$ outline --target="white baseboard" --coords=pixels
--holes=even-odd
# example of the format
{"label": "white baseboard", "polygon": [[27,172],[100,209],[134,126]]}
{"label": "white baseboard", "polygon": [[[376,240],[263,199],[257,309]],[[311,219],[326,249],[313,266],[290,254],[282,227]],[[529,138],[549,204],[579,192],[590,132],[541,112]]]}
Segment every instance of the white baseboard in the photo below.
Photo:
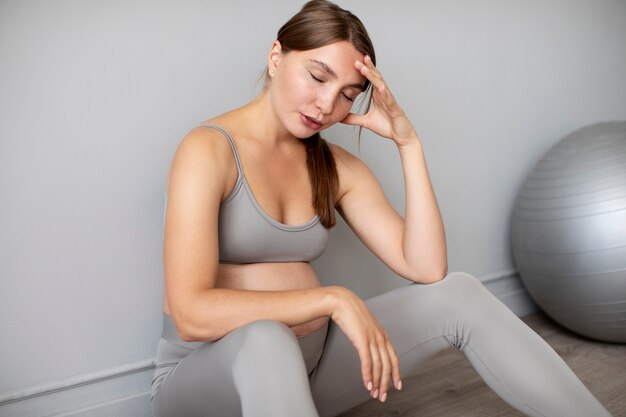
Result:
{"label": "white baseboard", "polygon": [[152,417],[150,406],[150,391],[138,394],[124,397],[87,407],[74,410],[66,413],[56,414],[49,417]]}
{"label": "white baseboard", "polygon": [[[8,417],[151,417],[149,402],[150,388],[154,365],[153,360],[148,360],[124,365],[55,382],[35,386],[0,394],[0,416]],[[538,307],[528,295],[515,270],[509,270],[479,279],[487,288],[519,317],[524,317],[537,311]]]}
{"label": "white baseboard", "polygon": [[149,417],[149,392],[154,366],[154,360],[149,360],[127,364],[104,370],[85,374],[50,383],[42,384],[0,394],[0,417],[59,417],[63,416],[82,417],[110,416],[121,417],[129,416],[138,417]]}
{"label": "white baseboard", "polygon": [[516,270],[508,270],[500,273],[481,278],[481,282],[486,286],[488,290],[504,303],[508,307],[519,317],[525,317],[539,311],[539,307],[534,303],[520,279]]}

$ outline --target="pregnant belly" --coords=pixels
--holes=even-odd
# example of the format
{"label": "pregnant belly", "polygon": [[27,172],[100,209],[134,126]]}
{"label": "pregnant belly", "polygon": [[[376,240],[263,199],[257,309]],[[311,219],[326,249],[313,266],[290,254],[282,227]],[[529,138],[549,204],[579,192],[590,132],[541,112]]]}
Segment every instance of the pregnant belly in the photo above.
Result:
{"label": "pregnant belly", "polygon": [[[215,287],[245,290],[266,291],[280,291],[315,288],[320,286],[319,280],[312,266],[306,262],[280,262],[282,263],[219,264],[218,271],[218,277]],[[296,336],[302,336],[323,328],[328,322],[328,317],[323,317],[290,328]],[[169,315],[169,309],[164,299],[164,311]]]}

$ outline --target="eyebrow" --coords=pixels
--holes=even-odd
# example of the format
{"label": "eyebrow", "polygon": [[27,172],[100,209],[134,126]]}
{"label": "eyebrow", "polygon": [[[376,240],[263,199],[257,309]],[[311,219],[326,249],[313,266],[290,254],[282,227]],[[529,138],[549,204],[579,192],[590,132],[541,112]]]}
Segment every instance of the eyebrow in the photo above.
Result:
{"label": "eyebrow", "polygon": [[[338,77],[336,73],[325,63],[321,61],[313,59],[311,59],[307,60],[322,67],[322,69],[326,72],[333,78],[337,79]],[[364,87],[364,85],[357,83],[352,84],[348,85],[348,87],[355,88],[360,90],[363,91]]]}

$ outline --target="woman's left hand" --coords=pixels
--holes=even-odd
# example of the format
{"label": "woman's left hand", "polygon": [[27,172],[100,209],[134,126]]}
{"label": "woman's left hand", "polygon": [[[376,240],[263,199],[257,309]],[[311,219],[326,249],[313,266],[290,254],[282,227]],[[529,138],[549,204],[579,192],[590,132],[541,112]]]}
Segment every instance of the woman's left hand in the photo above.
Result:
{"label": "woman's left hand", "polygon": [[365,56],[363,62],[359,61],[355,61],[355,67],[362,75],[368,79],[372,86],[372,102],[368,112],[364,115],[360,115],[352,113],[348,114],[341,122],[345,124],[361,126],[366,128],[379,135],[393,140],[399,146],[409,145],[411,141],[417,140],[417,135],[412,125],[390,91],[381,74],[375,66],[369,56]]}

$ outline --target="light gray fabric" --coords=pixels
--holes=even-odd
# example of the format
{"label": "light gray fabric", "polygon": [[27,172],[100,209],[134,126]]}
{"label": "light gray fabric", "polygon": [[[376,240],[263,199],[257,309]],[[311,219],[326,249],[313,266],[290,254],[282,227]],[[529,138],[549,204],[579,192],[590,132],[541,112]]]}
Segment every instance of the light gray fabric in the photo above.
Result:
{"label": "light gray fabric", "polygon": [[219,217],[219,258],[222,263],[281,262],[300,261],[310,262],[318,257],[325,251],[331,232],[321,224],[318,214],[303,225],[289,225],[278,222],[266,213],[256,200],[245,177],[240,159],[233,138],[223,128],[208,124],[202,124],[198,127],[207,127],[219,130],[229,140],[238,171],[238,179],[232,191],[220,206]]}
{"label": "light gray fabric", "polygon": [[[261,417],[334,416],[369,399],[368,393],[363,386],[358,355],[341,330],[331,321],[326,338],[314,337],[312,343],[323,350],[320,361],[308,375],[298,340],[286,325],[272,321],[259,321],[240,327],[214,343],[201,343],[194,349],[176,345],[164,339],[159,343],[155,384],[152,406],[155,417],[230,416]],[[366,304],[387,331],[400,358],[401,372],[404,378],[417,370],[420,365],[444,349],[453,346],[461,350],[477,372],[496,393],[513,407],[530,416],[604,417],[610,415],[551,347],[495,297],[474,277],[465,273],[450,273],[442,280],[430,285],[411,284],[367,300]],[[189,353],[180,361],[185,352],[176,349],[189,349]]]}
{"label": "light gray fabric", "polygon": [[[181,339],[177,331],[171,316],[163,313],[163,326],[162,335],[157,347],[156,365],[151,390],[151,400],[155,393],[168,373],[184,358],[198,348],[204,345],[213,344],[210,342],[187,342]],[[324,344],[327,334],[328,324],[320,329],[307,335],[297,337],[298,343],[302,352],[302,358],[304,361],[307,374],[311,373],[317,364],[322,354]],[[247,331],[244,329],[251,326],[264,325],[256,322],[243,327],[241,331]]]}

